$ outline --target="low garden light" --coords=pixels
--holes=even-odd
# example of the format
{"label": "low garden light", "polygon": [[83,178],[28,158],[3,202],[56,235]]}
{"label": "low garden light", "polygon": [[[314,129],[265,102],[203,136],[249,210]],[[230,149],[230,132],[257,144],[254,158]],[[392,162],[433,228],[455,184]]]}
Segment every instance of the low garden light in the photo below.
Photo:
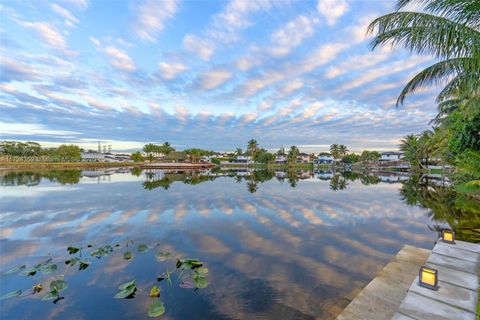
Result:
{"label": "low garden light", "polygon": [[433,290],[438,290],[438,270],[434,269],[428,267],[422,266],[419,271],[419,285],[426,288]]}
{"label": "low garden light", "polygon": [[455,232],[452,230],[448,229],[444,229],[443,231],[442,229],[442,238],[441,236],[442,241],[450,244],[454,244],[455,242]]}

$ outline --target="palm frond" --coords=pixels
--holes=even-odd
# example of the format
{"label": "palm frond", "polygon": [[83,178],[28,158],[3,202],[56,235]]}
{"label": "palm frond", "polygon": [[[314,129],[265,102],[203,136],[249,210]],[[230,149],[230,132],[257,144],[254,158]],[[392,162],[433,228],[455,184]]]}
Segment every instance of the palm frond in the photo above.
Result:
{"label": "palm frond", "polygon": [[396,11],[400,10],[411,4],[416,4],[423,7],[423,10],[430,13],[440,15],[454,21],[477,29],[480,25],[480,1],[476,0],[398,0],[396,6]]}
{"label": "palm frond", "polygon": [[469,70],[464,70],[470,65],[469,58],[456,58],[438,62],[423,70],[410,80],[400,94],[397,100],[397,106],[403,104],[404,100],[408,94],[413,93],[422,88],[433,85],[438,85],[447,82],[449,78],[463,74]]}
{"label": "palm frond", "polygon": [[438,58],[448,59],[458,57],[472,56],[475,53],[480,52],[480,33],[474,29],[443,17],[436,16],[431,14],[414,12],[394,12],[380,17],[374,20],[368,27],[367,34],[371,34],[377,29],[377,34],[370,43],[370,47],[374,49],[378,46],[390,44],[393,47],[400,45],[418,54],[431,54]]}

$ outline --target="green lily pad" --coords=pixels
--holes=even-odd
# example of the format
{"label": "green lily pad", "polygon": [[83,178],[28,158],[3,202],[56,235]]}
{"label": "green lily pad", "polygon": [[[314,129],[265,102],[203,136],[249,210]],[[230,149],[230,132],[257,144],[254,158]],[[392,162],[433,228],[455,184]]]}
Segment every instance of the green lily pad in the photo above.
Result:
{"label": "green lily pad", "polygon": [[78,269],[79,271],[84,270],[88,268],[90,264],[88,261],[82,260],[84,261],[80,261],[79,269]]}
{"label": "green lily pad", "polygon": [[207,277],[196,275],[193,277],[194,283],[196,288],[201,289],[202,289],[208,286],[208,282],[206,278]]}
{"label": "green lily pad", "polygon": [[72,266],[73,266],[78,262],[81,260],[78,258],[73,258],[68,260],[67,261],[66,259],[65,264]]}
{"label": "green lily pad", "polygon": [[129,251],[128,251],[124,253],[123,257],[125,260],[129,260],[133,258],[133,254]]}
{"label": "green lily pad", "polygon": [[159,297],[160,295],[160,289],[157,285],[153,285],[150,291],[149,296],[152,297]]}
{"label": "green lily pad", "polygon": [[148,316],[153,318],[154,317],[158,317],[164,314],[165,312],[165,308],[163,302],[156,300],[149,305],[148,310]]}
{"label": "green lily pad", "polygon": [[55,290],[52,290],[43,297],[42,300],[51,300],[58,299],[59,297],[59,292]]}
{"label": "green lily pad", "polygon": [[59,292],[65,290],[68,286],[67,282],[63,280],[59,279],[57,280],[55,280],[50,283],[50,288],[52,291],[56,291]]}
{"label": "green lily pad", "polygon": [[114,298],[119,299],[123,299],[128,297],[132,295],[136,292],[137,288],[136,287],[136,280],[134,280],[123,284],[118,287],[120,291],[114,296]]}
{"label": "green lily pad", "polygon": [[22,290],[16,290],[18,291],[11,292],[4,295],[0,297],[0,300],[10,299],[11,298],[19,296],[22,294]]}
{"label": "green lily pad", "polygon": [[137,249],[138,252],[144,252],[148,250],[149,248],[148,246],[144,244],[140,244]]}
{"label": "green lily pad", "polygon": [[206,275],[208,272],[209,271],[208,268],[203,267],[199,267],[201,268],[196,269],[196,272],[199,274]]}
{"label": "green lily pad", "polygon": [[47,275],[52,273],[56,271],[58,268],[59,267],[55,264],[51,263],[47,265],[46,265],[41,269],[43,274]]}
{"label": "green lily pad", "polygon": [[172,257],[172,254],[169,252],[158,252],[156,255],[156,259],[161,262],[166,260]]}
{"label": "green lily pad", "polygon": [[75,247],[70,246],[70,247],[67,248],[67,250],[69,253],[70,254],[74,254],[78,252],[81,248]]}
{"label": "green lily pad", "polygon": [[21,270],[25,269],[26,267],[25,265],[22,265],[15,267],[9,270],[4,273],[6,275],[19,272]]}

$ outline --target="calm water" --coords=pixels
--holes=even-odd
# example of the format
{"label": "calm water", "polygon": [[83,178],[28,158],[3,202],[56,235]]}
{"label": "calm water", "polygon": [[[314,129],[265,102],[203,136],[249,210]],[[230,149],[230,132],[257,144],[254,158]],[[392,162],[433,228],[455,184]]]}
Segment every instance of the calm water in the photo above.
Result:
{"label": "calm water", "polygon": [[[148,306],[154,300],[148,296],[151,285],[157,284],[162,288],[161,298],[167,311],[161,319],[331,319],[342,310],[360,289],[406,244],[432,249],[437,234],[434,229],[442,224],[427,209],[417,205],[404,189],[409,177],[337,175],[327,172],[272,173],[268,172],[208,172],[192,173],[111,170],[101,171],[0,172],[1,294],[22,289],[21,297],[1,301],[2,319],[146,319]],[[199,258],[209,270],[207,287],[199,290],[179,287],[178,273],[172,276],[172,284],[155,280],[162,272],[175,270],[175,258]],[[48,275],[38,271],[34,276],[24,276],[25,269],[16,274],[3,274],[14,267],[25,264],[27,269],[50,256],[59,268]],[[87,269],[78,272],[78,266],[66,268],[64,262],[69,256],[66,249],[70,246],[83,247],[82,257],[91,263]],[[48,291],[48,284],[55,279],[65,279],[69,287],[60,294],[65,298],[55,304],[41,299]],[[118,286],[133,279],[138,282],[135,299],[114,299]],[[98,259],[90,255],[90,251],[105,245],[113,245],[113,252]],[[27,290],[39,282],[45,289],[34,296]],[[172,259],[156,259],[159,251],[172,253]],[[138,244],[147,244],[151,249],[145,252],[137,252]],[[125,260],[122,255],[127,251],[133,252],[133,259]]]}

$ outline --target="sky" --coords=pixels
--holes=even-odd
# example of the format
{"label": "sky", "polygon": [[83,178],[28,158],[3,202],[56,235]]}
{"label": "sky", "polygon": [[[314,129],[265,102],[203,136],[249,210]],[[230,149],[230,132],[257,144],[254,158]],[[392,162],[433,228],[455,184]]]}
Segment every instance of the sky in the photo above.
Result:
{"label": "sky", "polygon": [[402,49],[386,47],[370,50],[366,28],[373,19],[394,9],[394,1],[372,0],[334,0],[300,1],[278,0],[184,1],[180,0],[94,1],[87,0],[39,1],[5,1],[0,3],[0,140],[36,141],[48,146],[72,143],[95,150],[99,140],[118,151],[135,150],[150,142],[161,143],[168,141],[179,150],[192,147],[226,151],[245,146],[249,139],[255,138],[263,148],[274,150],[296,144],[304,152],[326,151],[332,143],[346,144],[352,152],[365,149],[396,150],[401,136],[426,130],[435,114],[435,88],[425,90],[408,98],[405,104],[397,108],[395,104],[399,92],[412,76],[433,61],[431,57],[414,55]]}

